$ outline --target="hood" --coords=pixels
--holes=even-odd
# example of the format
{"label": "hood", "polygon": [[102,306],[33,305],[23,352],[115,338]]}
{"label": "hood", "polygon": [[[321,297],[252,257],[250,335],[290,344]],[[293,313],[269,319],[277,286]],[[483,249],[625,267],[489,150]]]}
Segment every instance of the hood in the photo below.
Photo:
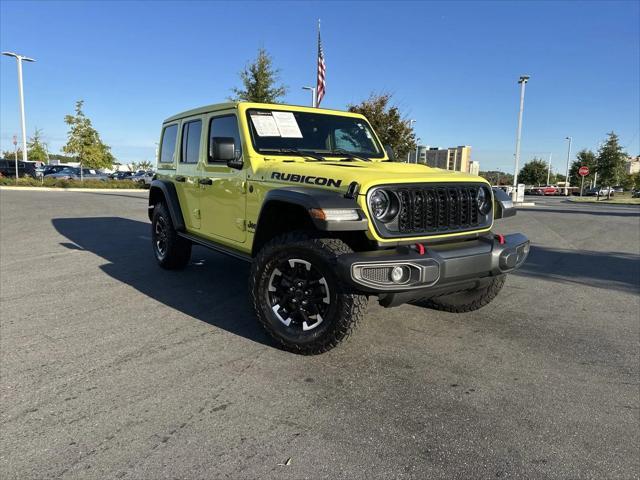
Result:
{"label": "hood", "polygon": [[268,161],[264,163],[264,170],[257,174],[266,181],[287,184],[304,184],[308,186],[317,186],[345,190],[351,182],[355,181],[360,184],[360,192],[365,193],[371,187],[382,184],[405,183],[474,182],[488,183],[483,178],[471,174],[429,167],[421,164],[411,164],[396,162],[331,161],[322,162],[318,161],[284,160],[278,159],[278,161]]}

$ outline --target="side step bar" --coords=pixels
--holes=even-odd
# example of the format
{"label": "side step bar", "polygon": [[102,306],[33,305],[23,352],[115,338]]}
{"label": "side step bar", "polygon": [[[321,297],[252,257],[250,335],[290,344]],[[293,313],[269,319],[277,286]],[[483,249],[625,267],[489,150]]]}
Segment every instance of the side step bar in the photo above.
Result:
{"label": "side step bar", "polygon": [[242,253],[206,239],[204,239],[194,235],[181,232],[177,232],[179,236],[210,249],[218,252],[250,263],[253,259],[250,255]]}

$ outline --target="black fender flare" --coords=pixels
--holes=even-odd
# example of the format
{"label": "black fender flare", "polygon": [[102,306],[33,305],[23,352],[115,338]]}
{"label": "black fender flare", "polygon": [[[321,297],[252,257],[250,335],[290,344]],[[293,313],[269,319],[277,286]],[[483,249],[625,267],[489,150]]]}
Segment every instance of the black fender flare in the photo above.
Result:
{"label": "black fender flare", "polygon": [[149,218],[152,219],[153,214],[153,210],[160,194],[163,198],[169,211],[174,228],[178,231],[185,231],[185,224],[175,186],[172,182],[169,181],[156,179],[151,182],[149,193]]}
{"label": "black fender flare", "polygon": [[[283,202],[301,207],[307,212],[317,230],[328,231],[366,231],[368,227],[368,220],[364,213],[354,199],[345,197],[342,193],[309,187],[284,187],[271,190],[264,197],[257,223],[258,226],[266,206],[271,202]],[[324,220],[313,216],[308,212],[313,209],[348,209],[357,210],[359,220]]]}

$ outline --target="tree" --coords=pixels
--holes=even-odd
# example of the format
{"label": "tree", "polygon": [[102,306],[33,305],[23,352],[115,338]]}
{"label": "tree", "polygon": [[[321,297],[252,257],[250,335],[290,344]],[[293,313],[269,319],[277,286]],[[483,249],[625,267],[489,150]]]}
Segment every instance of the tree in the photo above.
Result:
{"label": "tree", "polygon": [[232,88],[234,96],[229,99],[233,101],[243,101],[263,103],[279,103],[281,98],[286,94],[286,87],[283,85],[277,85],[280,70],[274,69],[272,58],[265,49],[259,48],[257,57],[253,62],[246,65],[240,76],[243,86],[242,88]]}
{"label": "tree", "polygon": [[518,175],[518,181],[530,185],[535,185],[539,186],[545,184],[547,180],[548,166],[544,160],[534,157],[533,159],[524,165]]}
{"label": "tree", "polygon": [[33,161],[48,162],[48,157],[47,144],[42,141],[42,131],[43,130],[36,128],[33,136],[29,138],[27,145],[27,154],[29,161]]}
{"label": "tree", "polygon": [[619,138],[614,132],[610,132],[607,139],[598,152],[597,162],[598,174],[599,179],[602,186],[610,187],[615,185],[619,185],[625,174],[625,161],[627,156],[619,142]]}
{"label": "tree", "polygon": [[383,145],[391,146],[397,158],[403,158],[411,151],[416,150],[416,137],[408,119],[402,116],[397,106],[391,104],[392,95],[389,93],[384,93],[378,94],[372,93],[369,98],[356,105],[348,105],[348,111],[363,114],[369,121],[381,140]]}
{"label": "tree", "polygon": [[114,157],[110,152],[110,148],[102,142],[98,133],[93,127],[90,119],[84,115],[82,108],[84,102],[81,100],[76,102],[75,115],[65,115],[65,122],[69,127],[67,144],[62,148],[63,152],[72,155],[79,162],[82,167],[98,169],[105,168],[109,168],[113,165]]}
{"label": "tree", "polygon": [[131,162],[129,166],[129,167],[132,172],[136,172],[141,170],[148,171],[146,170],[151,170],[153,167],[153,163],[147,160],[143,160],[145,161],[137,162]]}
{"label": "tree", "polygon": [[[15,159],[16,151],[11,150],[7,150],[2,152],[2,158],[5,159],[11,159],[11,160]],[[18,160],[21,161],[22,159],[22,150],[18,147],[17,152]]]}
{"label": "tree", "polygon": [[575,186],[582,186],[582,178],[579,174],[578,171],[581,166],[585,166],[589,168],[589,175],[584,177],[584,181],[588,185],[595,175],[597,166],[596,155],[590,150],[584,149],[576,154],[576,160],[572,162],[569,173],[569,177],[570,185]]}
{"label": "tree", "polygon": [[488,181],[493,185],[499,186],[500,185],[513,185],[513,174],[507,173],[500,171],[482,171],[478,174],[484,178]]}

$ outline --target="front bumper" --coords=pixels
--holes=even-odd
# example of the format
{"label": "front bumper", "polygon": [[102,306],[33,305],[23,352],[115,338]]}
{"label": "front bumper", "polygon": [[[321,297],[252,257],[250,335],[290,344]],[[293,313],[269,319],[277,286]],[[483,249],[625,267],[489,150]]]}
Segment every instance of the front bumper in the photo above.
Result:
{"label": "front bumper", "polygon": [[[394,306],[413,300],[471,288],[487,282],[492,277],[510,272],[520,267],[528,256],[530,243],[526,236],[519,234],[501,236],[491,234],[480,237],[476,240],[430,246],[418,244],[386,251],[360,252],[344,255],[339,258],[340,275],[356,290],[363,293],[378,295],[383,306]],[[394,268],[396,274],[396,281],[392,281]]]}

